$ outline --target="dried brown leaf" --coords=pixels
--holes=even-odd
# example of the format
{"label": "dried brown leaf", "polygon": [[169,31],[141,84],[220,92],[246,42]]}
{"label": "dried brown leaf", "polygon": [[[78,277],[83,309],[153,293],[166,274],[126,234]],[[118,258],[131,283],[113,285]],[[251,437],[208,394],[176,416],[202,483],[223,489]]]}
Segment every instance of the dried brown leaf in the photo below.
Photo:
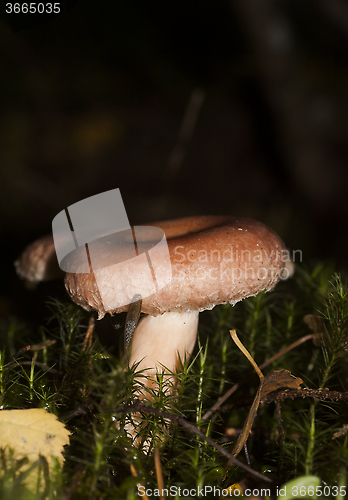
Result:
{"label": "dried brown leaf", "polygon": [[300,389],[303,382],[301,378],[296,377],[287,370],[283,369],[279,370],[275,370],[267,374],[265,377],[261,393],[261,400],[268,394],[282,388],[296,389]]}

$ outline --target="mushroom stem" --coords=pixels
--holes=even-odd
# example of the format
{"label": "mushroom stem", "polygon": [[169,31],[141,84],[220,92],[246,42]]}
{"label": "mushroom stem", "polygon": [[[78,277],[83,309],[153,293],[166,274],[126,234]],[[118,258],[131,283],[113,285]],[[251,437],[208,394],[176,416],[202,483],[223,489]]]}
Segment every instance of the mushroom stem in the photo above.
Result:
{"label": "mushroom stem", "polygon": [[183,359],[190,356],[194,347],[196,340],[198,324],[198,311],[192,311],[188,312],[168,312],[156,317],[148,315],[140,321],[134,333],[131,349],[129,364],[139,363],[136,371],[142,370],[146,370],[143,375],[137,377],[147,377],[144,382],[145,386],[151,388],[156,382],[156,374],[163,372],[166,376],[166,381],[171,378],[170,372],[174,372],[180,368],[179,359]]}

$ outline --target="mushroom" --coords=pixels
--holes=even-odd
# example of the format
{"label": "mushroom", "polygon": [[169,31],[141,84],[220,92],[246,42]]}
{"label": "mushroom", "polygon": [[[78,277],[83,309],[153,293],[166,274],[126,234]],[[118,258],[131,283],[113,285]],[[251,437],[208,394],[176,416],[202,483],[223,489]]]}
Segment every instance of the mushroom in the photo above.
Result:
{"label": "mushroom", "polygon": [[52,236],[48,235],[37,240],[28,246],[21,255],[19,259],[14,263],[18,275],[25,280],[26,286],[29,288],[35,288],[38,282],[51,280],[56,278],[63,277],[63,273],[59,267],[53,242]]}
{"label": "mushroom", "polygon": [[[138,324],[132,340],[129,364],[138,363],[138,370],[145,370],[145,385],[150,387],[155,383],[157,372],[163,372],[168,380],[179,368],[179,358],[190,357],[196,341],[199,312],[227,303],[234,304],[243,299],[272,289],[285,271],[291,271],[291,265],[284,256],[288,254],[282,241],[270,228],[259,222],[251,219],[226,216],[196,216],[149,224],[164,230],[169,251],[172,274],[171,281],[151,295],[143,296],[142,311],[145,315]],[[71,298],[86,310],[97,310],[101,319],[107,311],[112,315],[128,310],[134,296],[147,289],[148,272],[142,267],[144,259],[129,259],[124,266],[109,265],[113,245],[108,245],[107,250],[109,255],[101,257],[106,265],[87,273],[66,272],[65,285]],[[95,254],[106,252],[104,244],[94,248]],[[18,274],[25,277],[25,270],[17,265]],[[159,255],[157,269],[161,269],[161,256]],[[73,260],[79,261],[77,254]],[[70,270],[74,269],[73,263]]]}

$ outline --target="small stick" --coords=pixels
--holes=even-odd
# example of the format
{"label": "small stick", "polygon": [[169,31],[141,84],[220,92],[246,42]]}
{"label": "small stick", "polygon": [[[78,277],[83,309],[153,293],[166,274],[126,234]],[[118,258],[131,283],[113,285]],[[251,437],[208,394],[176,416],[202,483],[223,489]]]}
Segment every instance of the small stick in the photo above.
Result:
{"label": "small stick", "polygon": [[164,486],[163,476],[161,463],[160,458],[160,456],[158,448],[155,448],[155,464],[156,474],[158,489],[161,494],[160,495],[160,500],[164,500],[163,492]]}
{"label": "small stick", "polygon": [[260,369],[251,355],[245,347],[241,342],[237,335],[236,331],[235,329],[230,331],[230,336],[231,334],[232,339],[251,364],[258,375],[260,379],[260,381],[263,381],[264,377],[264,376]]}
{"label": "small stick", "polygon": [[88,327],[84,341],[83,346],[84,351],[90,350],[92,346],[93,335],[95,323],[95,320],[93,316],[90,316],[89,321]]}
{"label": "small stick", "polygon": [[56,340],[52,340],[48,339],[38,344],[28,345],[20,349],[13,357],[13,359],[15,359],[26,352],[30,351],[34,351],[35,352],[46,348],[56,343]]}
{"label": "small stick", "polygon": [[239,339],[237,335],[236,330],[231,330],[230,334],[233,340],[237,346],[242,352],[246,357],[251,364],[258,375],[260,379],[260,385],[249,412],[247,419],[244,424],[242,432],[239,435],[236,443],[231,453],[235,456],[238,455],[241,450],[246,444],[248,438],[257,413],[258,408],[260,404],[262,388],[264,383],[264,376],[257,364],[250,354],[244,346]]}
{"label": "small stick", "polygon": [[198,116],[200,110],[205,98],[205,93],[203,89],[197,88],[193,90],[193,91],[190,97],[178,135],[177,141],[171,153],[166,167],[163,172],[163,177],[164,181],[170,181],[174,179],[180,170],[186,153],[187,147],[194,131]]}
{"label": "small stick", "polygon": [[281,410],[281,406],[279,401],[275,401],[276,409],[277,425],[279,437],[279,446],[282,451],[283,448],[284,434],[284,430],[282,422],[283,422],[282,417]]}
{"label": "small stick", "polygon": [[342,401],[348,401],[348,392],[344,392],[334,391],[327,389],[318,389],[302,388],[304,389],[289,390],[289,389],[279,392],[273,392],[268,394],[261,398],[261,403],[281,402],[290,399],[292,400],[300,398],[308,398],[308,397],[335,402]]}
{"label": "small stick", "polygon": [[[130,470],[133,477],[138,477],[138,475],[135,468],[133,464],[130,464]],[[143,492],[142,498],[145,500],[149,500],[149,499],[145,491]],[[139,483],[137,485],[139,489],[139,486],[143,486],[141,485],[143,484]]]}

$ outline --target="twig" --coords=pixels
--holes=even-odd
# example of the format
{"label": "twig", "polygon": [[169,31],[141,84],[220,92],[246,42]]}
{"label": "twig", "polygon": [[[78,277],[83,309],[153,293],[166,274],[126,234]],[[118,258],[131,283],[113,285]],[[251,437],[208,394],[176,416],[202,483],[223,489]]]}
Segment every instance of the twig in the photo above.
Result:
{"label": "twig", "polygon": [[155,450],[155,464],[157,483],[159,492],[161,492],[160,499],[160,500],[164,500],[163,492],[164,488],[164,484],[163,477],[162,468],[161,464],[159,451],[157,447]]}
{"label": "twig", "polygon": [[235,329],[230,331],[230,334],[232,339],[235,343],[237,346],[248,360],[258,375],[261,382],[264,378],[264,376],[260,369],[251,355],[242,343],[238,337]]}
{"label": "twig", "polygon": [[[52,374],[61,375],[64,373],[60,371],[43,363],[36,361],[35,360],[35,365]],[[15,361],[10,363],[4,367],[4,370],[8,370],[13,368],[13,367],[25,365],[32,365],[32,361],[23,361],[20,363],[17,361]]]}
{"label": "twig", "polygon": [[[136,470],[133,464],[130,464],[130,470],[133,477],[138,477],[137,471]],[[144,498],[144,500],[149,500],[149,499],[145,491],[144,490],[144,495],[143,493],[142,498]],[[136,484],[139,489],[139,486],[145,486],[140,482]]]}
{"label": "twig", "polygon": [[83,348],[84,351],[91,350],[93,339],[93,334],[95,325],[95,321],[94,316],[90,316],[89,321],[88,327],[85,338],[84,337]]}
{"label": "twig", "polygon": [[308,398],[308,397],[321,399],[322,400],[327,400],[335,402],[342,401],[348,401],[348,392],[344,392],[334,391],[327,389],[317,389],[303,388],[305,389],[290,390],[286,390],[279,392],[273,392],[268,394],[261,398],[261,403],[281,402],[287,399],[293,400],[299,398]]}
{"label": "twig", "polygon": [[88,408],[88,403],[84,403],[86,404],[80,404],[78,407],[71,411],[66,413],[60,417],[62,421],[67,421],[77,416],[83,416],[89,413],[90,411],[89,406]]}
{"label": "twig", "polygon": [[185,156],[188,144],[192,136],[196,123],[200,109],[204,101],[205,93],[203,89],[197,88],[191,94],[181,126],[176,143],[171,153],[166,167],[163,172],[163,181],[170,181],[175,178],[181,167]]}
{"label": "twig", "polygon": [[248,439],[254,421],[256,416],[257,412],[261,399],[261,395],[263,386],[265,379],[263,374],[253,358],[239,339],[237,335],[236,330],[231,330],[230,334],[234,342],[251,364],[258,375],[260,379],[260,385],[249,412],[247,419],[232,451],[232,453],[234,456],[238,455],[241,450],[246,443]]}
{"label": "twig", "polygon": [[[273,392],[263,396],[259,404],[277,402],[282,402],[288,399],[294,400],[300,398],[316,398],[333,402],[348,401],[348,392],[333,391],[328,389],[316,389],[304,388],[295,390],[289,389],[279,392]],[[232,409],[248,406],[251,404],[251,400],[242,400],[234,404],[229,404],[221,407],[220,411],[223,413],[229,411]]]}
{"label": "twig", "polygon": [[20,349],[12,358],[15,359],[17,358],[26,352],[30,351],[37,352],[37,351],[45,349],[50,346],[55,344],[57,340],[52,340],[48,339],[38,344],[28,345]]}
{"label": "twig", "polygon": [[279,446],[282,451],[283,447],[284,435],[284,430],[282,422],[283,422],[282,417],[281,410],[281,406],[279,401],[276,401],[276,408],[277,426],[279,438]]}
{"label": "twig", "polygon": [[273,481],[269,478],[255,471],[237,459],[221,446],[213,441],[209,436],[207,436],[195,426],[191,423],[187,421],[184,417],[168,413],[163,411],[143,404],[138,400],[132,405],[116,409],[117,412],[137,412],[141,411],[146,413],[158,415],[165,419],[169,420],[174,423],[183,427],[188,431],[196,435],[209,444],[230,460],[235,466],[242,468],[255,477],[266,482],[272,483]]}

